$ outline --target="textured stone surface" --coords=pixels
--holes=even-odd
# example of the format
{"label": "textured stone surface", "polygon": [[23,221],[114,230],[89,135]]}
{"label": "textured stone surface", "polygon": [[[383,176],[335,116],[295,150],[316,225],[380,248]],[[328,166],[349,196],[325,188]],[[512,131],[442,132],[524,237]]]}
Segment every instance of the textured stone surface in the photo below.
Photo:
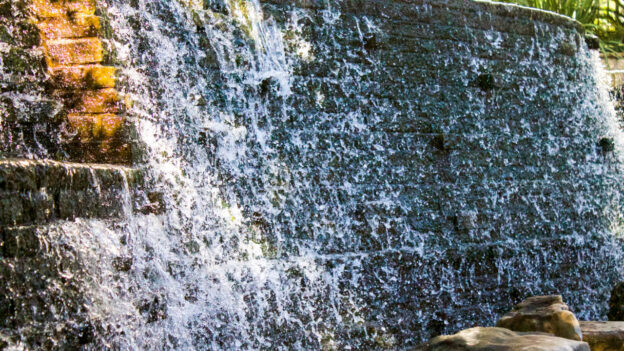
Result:
{"label": "textured stone surface", "polygon": [[558,295],[553,295],[549,296],[538,296],[527,298],[513,307],[512,311],[504,315],[497,323],[497,327],[505,328],[516,331],[523,332],[543,332],[552,334],[561,337],[579,341],[583,339],[580,326],[578,321],[573,313],[569,311],[569,307],[562,301],[562,297]]}
{"label": "textured stone surface", "polygon": [[[82,222],[69,222],[46,225],[37,225],[13,227],[4,225],[0,226],[0,283],[0,340],[10,346],[29,345],[29,349],[42,350],[81,350],[88,344],[95,349],[104,350],[107,346],[98,344],[95,336],[100,328],[97,319],[90,316],[91,310],[86,306],[93,306],[93,302],[84,292],[90,276],[100,268],[93,266],[85,266],[89,261],[84,252],[80,252],[73,243],[84,239],[93,225]],[[116,224],[112,221],[102,224],[109,228],[114,228]]]}
{"label": "textured stone surface", "polygon": [[583,341],[587,342],[590,345],[591,351],[624,351],[624,322],[611,322],[589,321],[581,321],[580,324],[583,335]]}
{"label": "textured stone surface", "polygon": [[61,115],[62,105],[45,94],[47,77],[44,56],[40,47],[41,36],[31,16],[30,1],[22,0],[18,1],[0,0],[0,56],[2,60],[0,67],[0,159],[11,157],[33,157],[62,158],[65,154],[61,139],[63,129]]}
{"label": "textured stone surface", "polygon": [[[167,221],[133,222],[129,228],[78,228],[86,241],[66,240],[91,253],[97,284],[86,284],[85,293],[108,298],[108,306],[124,306],[123,313],[102,307],[106,332],[97,335],[116,349],[336,349],[369,350],[412,347],[431,337],[494,321],[525,295],[561,293],[584,318],[601,318],[606,312],[606,296],[620,275],[621,245],[612,238],[621,214],[620,140],[609,154],[596,145],[614,132],[601,96],[591,58],[576,21],[506,5],[457,1],[261,1],[265,19],[273,18],[279,33],[261,32],[280,40],[254,44],[249,17],[235,19],[215,1],[105,0],[110,16],[101,15],[101,28],[120,52],[120,90],[137,97],[130,114],[141,128],[151,169],[164,194]],[[284,55],[264,56],[282,48]]]}
{"label": "textured stone surface", "polygon": [[609,308],[608,317],[610,321],[624,321],[624,282],[620,282],[616,284],[611,292],[611,295],[609,301]]}
{"label": "textured stone surface", "polygon": [[59,219],[72,219],[80,217],[103,217],[120,216],[123,212],[124,203],[128,201],[123,196],[128,196],[129,184],[136,184],[137,172],[129,168],[106,166],[75,164],[46,161],[8,160],[0,160],[0,226],[11,226],[46,223]]}
{"label": "textured stone surface", "polygon": [[[122,98],[115,89],[116,68],[102,65],[107,55],[99,35],[101,28],[99,17],[94,15],[95,1],[59,1],[35,0],[29,8],[9,8],[14,14],[13,18],[0,18],[7,28],[7,38],[13,36],[11,41],[0,49],[7,51],[3,58],[3,81],[14,81],[15,85],[6,86],[0,99],[0,110],[4,114],[0,136],[3,142],[0,157],[39,158],[85,162],[128,164],[132,162],[132,127],[125,120]],[[81,126],[91,121],[114,121],[115,133],[98,133],[96,128],[76,128],[78,119],[86,121]],[[15,36],[16,26],[32,36]],[[29,89],[20,88],[26,83],[30,85]]]}
{"label": "textured stone surface", "polygon": [[574,341],[545,334],[521,333],[517,333],[501,328],[488,328],[478,327],[465,330],[453,335],[436,337],[424,346],[414,349],[425,351],[512,351],[590,351],[588,344],[584,342]]}
{"label": "textured stone surface", "polygon": [[[193,262],[203,262],[219,279],[192,283],[191,294],[204,308],[192,319],[204,333],[189,335],[184,341],[210,349],[226,349],[239,340],[241,349],[370,349],[411,347],[431,337],[477,325],[489,325],[527,295],[561,293],[582,318],[602,318],[606,313],[606,297],[622,268],[610,263],[621,258],[621,248],[612,235],[621,211],[620,140],[612,153],[603,153],[597,143],[613,134],[607,106],[603,105],[592,60],[577,23],[563,17],[505,5],[457,1],[261,1],[264,19],[274,19],[279,38],[250,38],[254,28],[245,17],[234,18],[235,13],[259,14],[249,1],[242,11],[228,11],[223,1],[193,2],[138,1],[137,5],[117,0],[107,0],[114,43],[129,50],[119,73],[124,90],[138,98],[130,113],[140,121],[155,174],[164,181],[165,205],[179,218],[161,234],[137,235],[150,248],[166,241],[178,253],[182,268],[137,288],[137,295],[171,278],[181,286],[206,275]],[[132,347],[168,343],[169,327],[189,323],[179,314],[167,313],[161,335],[138,340]],[[240,210],[244,229],[229,231],[220,224],[218,213]],[[179,301],[159,295],[157,305],[179,306]],[[156,249],[152,259],[165,266],[168,259]],[[196,243],[190,251],[183,239]],[[272,26],[261,32],[270,37]],[[212,197],[217,187],[222,198]]]}

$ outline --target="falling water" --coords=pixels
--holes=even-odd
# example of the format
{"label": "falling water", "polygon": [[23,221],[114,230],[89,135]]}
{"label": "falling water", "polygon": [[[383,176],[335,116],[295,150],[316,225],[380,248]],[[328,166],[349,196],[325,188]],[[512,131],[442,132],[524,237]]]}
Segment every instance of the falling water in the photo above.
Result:
{"label": "falling water", "polygon": [[[605,295],[622,270],[612,265],[622,257],[615,237],[621,233],[621,135],[600,76],[598,54],[588,51],[571,22],[546,16],[528,24],[516,17],[518,33],[501,29],[505,22],[488,11],[489,2],[445,7],[434,1],[417,6],[395,2],[242,0],[104,0],[100,10],[115,64],[120,67],[119,88],[133,104],[128,113],[144,153],[137,164],[146,177],[138,191],[125,181],[124,220],[81,219],[55,224],[46,229],[46,254],[64,274],[56,281],[71,282],[65,299],[73,304],[61,313],[53,310],[54,322],[31,325],[40,329],[66,319],[81,341],[97,350],[386,349],[409,347],[429,337],[476,324],[490,324],[520,298],[533,294],[561,292],[581,318],[598,318],[606,314]],[[152,194],[161,194],[164,211],[145,214],[135,208]],[[601,137],[614,138],[616,153],[601,153],[596,144]],[[60,348],[63,333],[46,330]],[[494,88],[481,83],[492,74]]]}

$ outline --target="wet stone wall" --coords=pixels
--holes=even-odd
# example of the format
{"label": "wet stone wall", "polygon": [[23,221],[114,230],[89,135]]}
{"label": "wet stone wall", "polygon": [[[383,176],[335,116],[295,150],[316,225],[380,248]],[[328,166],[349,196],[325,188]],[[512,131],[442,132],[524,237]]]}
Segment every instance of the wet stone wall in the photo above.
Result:
{"label": "wet stone wall", "polygon": [[363,1],[135,1],[107,0],[104,7],[121,73],[119,88],[135,102],[129,112],[145,147],[147,173],[162,192],[166,210],[162,217],[138,217],[125,229],[93,236],[132,239],[118,248],[133,259],[132,269],[117,275],[103,252],[98,258],[105,277],[98,285],[119,294],[100,310],[112,311],[102,321],[109,333],[99,336],[119,348],[216,350],[223,349],[403,349],[434,336],[476,325],[491,325],[514,304],[528,295],[561,293],[580,318],[604,318],[609,290],[620,275],[621,246],[617,240],[621,221],[621,138],[606,90],[599,85],[598,55],[587,50],[580,25],[566,18],[511,6],[484,2],[371,0]]}
{"label": "wet stone wall", "polygon": [[116,76],[112,55],[99,37],[106,35],[107,29],[96,15],[96,0],[66,1],[31,1],[27,0],[11,1],[7,0],[0,3],[0,158],[52,159],[62,161],[109,163],[128,165],[132,163],[132,131],[124,116],[123,97],[115,90]]}
{"label": "wet stone wall", "polygon": [[61,146],[61,124],[57,118],[62,106],[45,92],[47,80],[43,52],[40,46],[40,34],[31,17],[30,8],[30,1],[23,0],[17,1],[0,1],[0,158],[16,157],[39,158],[61,158],[65,155]]}
{"label": "wet stone wall", "polygon": [[[85,306],[94,304],[84,292],[96,271],[76,248],[85,246],[80,243],[94,224],[113,229],[121,217],[135,210],[144,212],[137,199],[142,190],[142,175],[139,170],[121,166],[70,163],[65,161],[96,161],[76,139],[76,129],[66,123],[67,105],[57,96],[53,96],[49,67],[46,60],[38,19],[33,11],[33,3],[42,8],[65,5],[64,1],[1,0],[0,5],[0,304],[0,350],[78,350],[84,345],[94,342],[94,334],[98,326]],[[67,22],[64,26],[49,26],[48,34],[62,32],[73,24]],[[100,157],[97,161],[111,161],[115,157]],[[65,56],[81,56],[68,50]],[[118,266],[125,267],[127,261],[119,260]],[[79,22],[81,17],[73,13],[74,19]],[[67,90],[82,88],[70,86]],[[105,346],[92,346],[99,350]]]}
{"label": "wet stone wall", "polygon": [[293,57],[290,96],[281,100],[278,87],[267,93],[267,120],[273,157],[279,160],[280,169],[265,188],[274,205],[269,208],[256,204],[254,183],[238,189],[245,207],[261,213],[269,242],[275,243],[275,257],[313,253],[339,283],[335,293],[343,299],[319,314],[330,320],[340,313],[338,328],[327,331],[327,340],[347,340],[368,335],[379,346],[386,342],[409,345],[425,338],[475,325],[490,325],[515,302],[532,294],[561,293],[581,318],[604,318],[608,291],[621,272],[613,263],[622,257],[613,237],[619,234],[621,181],[619,157],[604,143],[619,135],[602,88],[598,87],[594,55],[587,50],[580,25],[562,17],[499,4],[456,1],[345,1],[339,2],[263,0],[264,17],[272,17],[283,27],[287,54]]}
{"label": "wet stone wall", "polygon": [[[132,214],[128,189],[136,183],[111,166],[108,173],[84,166],[34,163],[23,169],[8,161],[0,171],[2,191],[19,193],[20,199],[3,208],[0,278],[8,280],[1,316],[0,341],[30,349],[165,350],[310,350],[407,349],[433,336],[477,325],[492,325],[511,306],[529,295],[559,293],[581,319],[598,319],[606,316],[608,292],[621,275],[622,138],[605,88],[600,85],[597,54],[587,50],[580,25],[566,18],[513,6],[474,1],[328,0],[204,0],[108,0],[98,2],[98,13],[119,76],[115,88],[129,99],[127,114],[142,144],[141,174],[155,188],[147,206]],[[62,197],[71,192],[90,194],[85,202],[71,202],[76,214],[64,216]],[[77,176],[76,183],[52,183],[52,190],[45,190],[50,172]],[[22,149],[1,157],[49,157]],[[53,193],[48,202],[36,205],[41,193]],[[126,219],[74,219],[117,216],[123,210]],[[3,136],[20,129],[2,128]],[[22,215],[16,202],[29,209]],[[99,197],[104,207],[91,206]],[[41,217],[35,208],[48,207]]]}

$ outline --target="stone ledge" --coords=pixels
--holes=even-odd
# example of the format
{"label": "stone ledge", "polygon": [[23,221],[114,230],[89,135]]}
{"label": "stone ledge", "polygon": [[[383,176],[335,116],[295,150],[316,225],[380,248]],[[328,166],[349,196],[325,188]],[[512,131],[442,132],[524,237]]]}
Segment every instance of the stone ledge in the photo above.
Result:
{"label": "stone ledge", "polygon": [[68,17],[55,17],[45,19],[39,22],[38,27],[41,32],[46,39],[66,39],[88,37],[97,35],[100,28],[99,18],[95,16],[91,15],[76,14],[70,18]]}
{"label": "stone ledge", "polygon": [[124,204],[129,202],[131,197],[130,191],[141,177],[140,170],[119,166],[69,163],[51,161],[3,160],[0,164],[0,226],[12,226],[47,223],[55,220],[72,219],[79,217],[91,217],[104,218],[122,216],[124,211]]}
{"label": "stone ledge", "polygon": [[583,336],[583,340],[589,344],[592,351],[620,351],[624,350],[624,322],[611,322],[589,321],[581,321],[580,324]]}
{"label": "stone ledge", "polygon": [[[340,10],[345,12],[378,16],[381,14],[394,18],[399,17],[410,17],[409,11],[405,11],[406,7],[422,5],[429,5],[433,7],[444,7],[460,11],[486,11],[500,17],[513,18],[543,22],[554,25],[572,28],[582,33],[584,32],[583,26],[577,21],[571,18],[551,12],[511,4],[494,2],[485,0],[388,0],[344,0]],[[283,6],[288,5],[302,8],[315,9],[322,9],[326,8],[325,1],[321,0],[262,0],[263,3],[270,3]]]}
{"label": "stone ledge", "polygon": [[33,0],[32,7],[33,11],[38,17],[43,18],[61,17],[66,16],[68,12],[88,14],[94,14],[96,9],[95,0]]}

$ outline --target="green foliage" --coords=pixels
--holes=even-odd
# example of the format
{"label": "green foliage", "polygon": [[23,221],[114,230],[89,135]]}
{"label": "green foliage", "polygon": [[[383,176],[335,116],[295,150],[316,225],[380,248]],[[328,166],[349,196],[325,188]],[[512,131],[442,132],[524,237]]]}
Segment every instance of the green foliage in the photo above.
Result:
{"label": "green foliage", "polygon": [[599,4],[600,1],[592,0],[517,0],[512,2],[522,5],[541,9],[551,11],[577,19],[580,23],[592,23],[598,15],[600,5]]}
{"label": "green foliage", "polygon": [[588,32],[597,36],[600,40],[601,49],[605,52],[624,52],[624,0],[503,0],[503,1],[550,11],[571,17],[583,24]]}

